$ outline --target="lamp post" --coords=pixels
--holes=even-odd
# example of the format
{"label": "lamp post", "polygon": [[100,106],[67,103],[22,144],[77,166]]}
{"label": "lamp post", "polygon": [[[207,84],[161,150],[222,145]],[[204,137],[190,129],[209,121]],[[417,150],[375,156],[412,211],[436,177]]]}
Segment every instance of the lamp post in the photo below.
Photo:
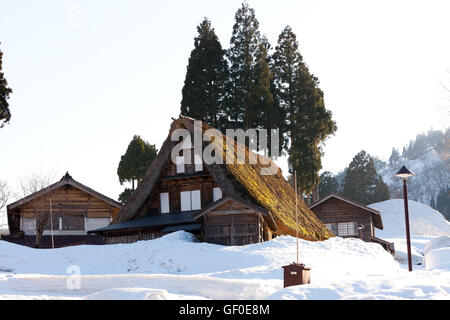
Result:
{"label": "lamp post", "polygon": [[409,213],[408,210],[407,185],[407,179],[414,175],[404,166],[402,166],[402,167],[394,176],[400,178],[403,182],[403,193],[404,201],[405,217],[406,233],[407,243],[408,263],[408,267],[409,271],[412,271],[411,246],[410,241]]}

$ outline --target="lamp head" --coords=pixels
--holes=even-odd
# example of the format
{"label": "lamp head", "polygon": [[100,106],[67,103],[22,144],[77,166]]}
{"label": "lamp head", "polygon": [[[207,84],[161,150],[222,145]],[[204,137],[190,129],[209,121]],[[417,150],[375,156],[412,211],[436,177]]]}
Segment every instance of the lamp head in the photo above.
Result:
{"label": "lamp head", "polygon": [[395,174],[395,177],[399,178],[403,180],[407,180],[409,177],[413,176],[413,173],[408,170],[405,166],[401,166],[403,167]]}

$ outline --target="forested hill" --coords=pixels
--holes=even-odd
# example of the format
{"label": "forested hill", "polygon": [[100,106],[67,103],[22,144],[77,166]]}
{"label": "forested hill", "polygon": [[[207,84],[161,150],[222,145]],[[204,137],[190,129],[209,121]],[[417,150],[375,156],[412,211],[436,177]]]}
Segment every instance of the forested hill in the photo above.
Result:
{"label": "forested hill", "polygon": [[420,134],[406,146],[403,149],[401,153],[394,148],[388,162],[377,160],[376,163],[377,170],[389,188],[390,194],[390,198],[402,198],[402,183],[394,175],[403,164],[415,175],[408,180],[408,195],[410,200],[414,200],[429,205],[442,213],[448,219],[450,219],[450,155],[450,127],[443,132],[439,130],[431,130],[424,134]]}

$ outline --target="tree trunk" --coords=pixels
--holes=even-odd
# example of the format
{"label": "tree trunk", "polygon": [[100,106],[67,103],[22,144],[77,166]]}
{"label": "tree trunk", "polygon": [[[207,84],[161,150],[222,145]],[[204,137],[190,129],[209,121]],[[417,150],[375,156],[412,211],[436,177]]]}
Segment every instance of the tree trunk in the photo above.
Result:
{"label": "tree trunk", "polygon": [[313,192],[313,203],[314,203],[319,200],[319,186],[317,183],[314,187]]}

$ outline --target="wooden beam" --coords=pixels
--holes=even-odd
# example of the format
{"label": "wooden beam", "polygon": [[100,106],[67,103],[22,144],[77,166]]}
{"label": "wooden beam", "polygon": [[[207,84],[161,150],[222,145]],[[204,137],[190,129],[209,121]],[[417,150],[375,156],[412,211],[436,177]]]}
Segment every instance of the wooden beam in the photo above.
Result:
{"label": "wooden beam", "polygon": [[243,214],[247,214],[252,213],[256,214],[256,212],[254,210],[250,209],[244,209],[236,210],[238,209],[234,209],[232,210],[222,210],[212,211],[207,215],[224,215]]}

